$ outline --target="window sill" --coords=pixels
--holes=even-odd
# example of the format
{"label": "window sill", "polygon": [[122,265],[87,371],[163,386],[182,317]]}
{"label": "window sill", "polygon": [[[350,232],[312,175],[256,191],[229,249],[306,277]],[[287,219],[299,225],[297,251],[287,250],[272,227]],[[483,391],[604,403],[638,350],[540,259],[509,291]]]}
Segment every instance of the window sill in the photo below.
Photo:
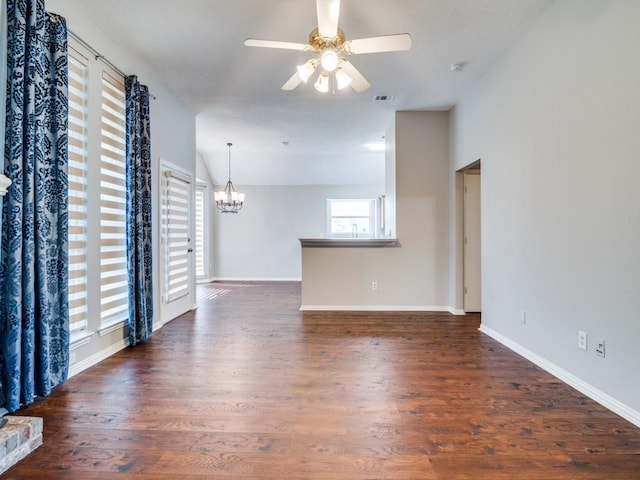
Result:
{"label": "window sill", "polygon": [[74,335],[72,335],[70,339],[70,350],[73,350],[89,344],[94,333],[94,332],[84,331]]}
{"label": "window sill", "polygon": [[99,334],[102,337],[107,335],[115,331],[120,330],[124,328],[126,322],[125,320],[121,320],[109,326],[100,329]]}

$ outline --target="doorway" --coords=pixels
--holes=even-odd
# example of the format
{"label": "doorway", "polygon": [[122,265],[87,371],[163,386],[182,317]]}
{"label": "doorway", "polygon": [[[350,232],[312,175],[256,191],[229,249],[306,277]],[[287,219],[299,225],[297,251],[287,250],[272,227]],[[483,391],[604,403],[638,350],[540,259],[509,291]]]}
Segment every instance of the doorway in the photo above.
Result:
{"label": "doorway", "polygon": [[194,296],[193,251],[192,238],[193,184],[192,177],[166,162],[162,162],[160,171],[161,185],[160,201],[161,247],[160,276],[161,280],[161,320],[163,324],[192,309]]}
{"label": "doorway", "polygon": [[481,185],[480,162],[479,160],[463,170],[464,198],[463,217],[463,291],[464,299],[463,303],[465,312],[481,312],[482,308],[481,239]]}

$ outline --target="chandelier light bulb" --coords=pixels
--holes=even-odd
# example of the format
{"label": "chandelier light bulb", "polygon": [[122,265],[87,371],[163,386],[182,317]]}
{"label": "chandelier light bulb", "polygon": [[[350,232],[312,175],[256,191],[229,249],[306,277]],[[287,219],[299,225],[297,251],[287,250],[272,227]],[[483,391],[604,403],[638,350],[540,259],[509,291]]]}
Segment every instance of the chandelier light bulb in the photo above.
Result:
{"label": "chandelier light bulb", "polygon": [[341,90],[347,87],[351,84],[352,80],[352,79],[342,68],[338,68],[335,73],[335,76],[338,89]]}
{"label": "chandelier light bulb", "polygon": [[329,47],[324,49],[321,55],[321,64],[323,68],[327,72],[332,72],[338,67],[339,58],[335,49]]}
{"label": "chandelier light bulb", "polygon": [[322,93],[325,93],[329,91],[329,76],[327,72],[323,71],[318,77],[317,81],[315,82],[314,86],[316,90]]}

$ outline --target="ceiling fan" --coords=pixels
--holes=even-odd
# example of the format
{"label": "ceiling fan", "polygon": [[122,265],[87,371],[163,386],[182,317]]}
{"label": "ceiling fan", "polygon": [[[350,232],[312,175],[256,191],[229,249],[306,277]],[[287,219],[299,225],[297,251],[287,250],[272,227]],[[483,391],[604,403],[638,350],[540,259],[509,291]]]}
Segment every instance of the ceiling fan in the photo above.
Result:
{"label": "ceiling fan", "polygon": [[281,90],[293,90],[301,83],[306,83],[320,66],[321,68],[314,86],[319,92],[328,92],[333,78],[333,91],[351,86],[358,94],[372,86],[344,55],[400,51],[407,50],[411,47],[412,41],[411,36],[406,33],[351,40],[347,40],[344,33],[338,26],[340,5],[340,0],[316,0],[318,26],[310,32],[308,44],[290,42],[254,39],[248,39],[243,43],[247,46],[315,52],[318,56],[297,67],[297,71],[284,83]]}

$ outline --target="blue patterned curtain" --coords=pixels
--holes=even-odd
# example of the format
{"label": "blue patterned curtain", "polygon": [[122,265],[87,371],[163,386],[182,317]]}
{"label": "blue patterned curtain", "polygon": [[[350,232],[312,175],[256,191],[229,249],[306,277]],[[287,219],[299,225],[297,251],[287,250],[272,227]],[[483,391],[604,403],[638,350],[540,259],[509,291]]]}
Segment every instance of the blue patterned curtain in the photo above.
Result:
{"label": "blue patterned curtain", "polygon": [[153,321],[151,219],[151,167],[149,93],[147,87],[140,84],[135,76],[130,76],[125,79],[126,102],[126,181],[127,187],[126,200],[127,218],[126,222],[129,284],[129,306],[128,335],[131,347],[145,341],[152,332]]}
{"label": "blue patterned curtain", "polygon": [[65,20],[59,16],[45,14],[44,0],[7,0],[7,84],[5,142],[5,173],[13,182],[3,200],[2,261],[0,267],[0,355],[3,401],[5,408],[11,412],[41,396],[47,396],[53,388],[67,379],[69,354],[67,268],[68,232],[67,191],[67,124],[68,112],[67,89],[67,41]]}
{"label": "blue patterned curtain", "polygon": [[6,72],[7,66],[6,57],[7,53],[6,49],[7,37],[6,33],[7,29],[6,12],[6,3],[4,0],[0,0],[0,152],[4,152],[5,113],[6,87]]}

